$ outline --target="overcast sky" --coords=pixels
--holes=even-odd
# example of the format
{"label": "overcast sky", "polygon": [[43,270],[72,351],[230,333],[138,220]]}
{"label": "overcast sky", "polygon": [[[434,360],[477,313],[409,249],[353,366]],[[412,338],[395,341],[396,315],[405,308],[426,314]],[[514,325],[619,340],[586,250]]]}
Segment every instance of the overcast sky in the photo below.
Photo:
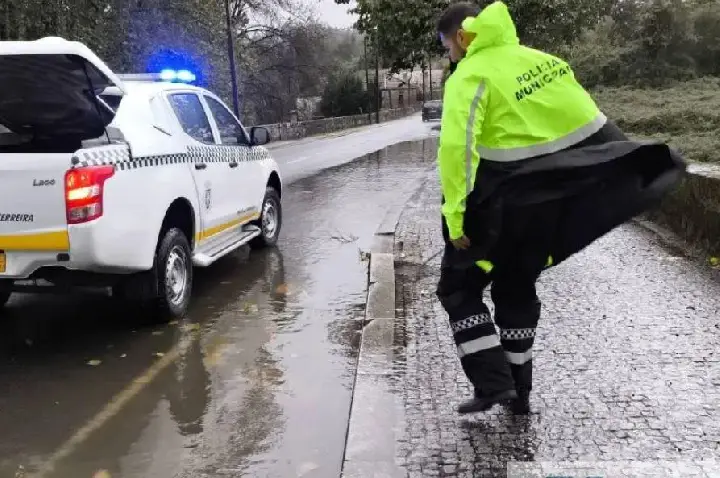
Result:
{"label": "overcast sky", "polygon": [[353,4],[347,5],[336,5],[333,0],[306,0],[311,4],[316,5],[316,9],[319,15],[321,20],[331,26],[341,28],[352,27],[355,20],[347,11],[354,6]]}

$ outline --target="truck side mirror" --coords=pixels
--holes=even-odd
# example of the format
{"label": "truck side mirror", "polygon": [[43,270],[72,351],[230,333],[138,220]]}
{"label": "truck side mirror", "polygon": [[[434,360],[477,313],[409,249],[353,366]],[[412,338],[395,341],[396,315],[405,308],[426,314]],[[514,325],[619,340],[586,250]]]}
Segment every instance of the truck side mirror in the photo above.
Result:
{"label": "truck side mirror", "polygon": [[250,133],[250,140],[252,146],[261,146],[266,144],[270,142],[270,134],[268,129],[260,126],[256,126],[251,128]]}

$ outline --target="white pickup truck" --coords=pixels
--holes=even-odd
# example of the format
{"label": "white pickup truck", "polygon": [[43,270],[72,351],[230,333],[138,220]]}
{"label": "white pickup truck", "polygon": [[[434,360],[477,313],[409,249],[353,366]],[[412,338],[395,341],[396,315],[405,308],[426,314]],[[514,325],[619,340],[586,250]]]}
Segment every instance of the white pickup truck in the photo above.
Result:
{"label": "white pickup truck", "polygon": [[[263,145],[269,141],[269,131],[258,126],[247,131],[219,98],[203,88],[171,80],[168,72],[150,78],[139,75],[117,75],[86,46],[55,37],[25,42],[0,42],[0,308],[8,302],[11,292],[62,291],[78,287],[98,287],[112,290],[112,294],[153,306],[163,319],[184,315],[190,302],[194,267],[204,267],[245,244],[258,247],[275,246],[281,226],[281,178],[277,165]],[[175,76],[190,79],[189,71]]]}

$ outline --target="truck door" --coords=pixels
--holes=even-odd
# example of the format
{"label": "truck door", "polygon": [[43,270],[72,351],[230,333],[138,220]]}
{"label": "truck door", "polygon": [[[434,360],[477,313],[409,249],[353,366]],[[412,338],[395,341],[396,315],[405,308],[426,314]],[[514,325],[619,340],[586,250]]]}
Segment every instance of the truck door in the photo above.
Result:
{"label": "truck door", "polygon": [[265,188],[261,166],[257,161],[251,161],[249,139],[239,122],[226,106],[219,100],[205,93],[204,98],[211,116],[215,123],[219,132],[222,154],[230,156],[227,173],[232,182],[231,195],[235,210],[241,222],[246,222],[258,212],[263,200]]}
{"label": "truck door", "polygon": [[219,162],[210,154],[204,155],[200,153],[205,148],[211,148],[216,146],[216,140],[209,120],[199,96],[196,92],[186,92],[182,91],[168,94],[168,100],[186,136],[189,162],[188,166],[192,172],[198,197],[200,208],[201,227],[198,229],[200,245],[205,245],[220,238],[228,229],[227,225],[231,216],[228,206],[231,202],[227,197],[230,181],[228,177],[227,164]]}

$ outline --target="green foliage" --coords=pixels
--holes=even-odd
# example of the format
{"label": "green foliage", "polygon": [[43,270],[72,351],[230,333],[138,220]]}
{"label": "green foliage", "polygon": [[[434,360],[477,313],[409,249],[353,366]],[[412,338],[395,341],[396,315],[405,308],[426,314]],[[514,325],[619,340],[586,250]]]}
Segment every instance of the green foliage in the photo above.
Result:
{"label": "green foliage", "polygon": [[[353,10],[358,16],[356,27],[359,31],[369,36],[379,48],[382,56],[387,62],[393,72],[403,69],[410,69],[421,64],[423,60],[444,54],[436,33],[435,26],[440,15],[452,2],[448,0],[358,0]],[[557,0],[550,2],[546,0],[506,0],[507,4],[516,22],[519,35],[525,43],[539,47],[545,47],[571,41],[580,27],[593,26],[601,17],[609,12],[614,0]],[[481,6],[489,5],[491,1],[483,0],[477,3]],[[334,0],[340,4],[347,4],[349,0]]]}
{"label": "green foliage", "polygon": [[[358,0],[352,11],[359,17],[355,27],[370,39],[372,45],[379,49],[384,65],[390,68],[392,73],[405,69],[411,69],[432,57],[440,55],[442,51],[434,27],[437,17],[447,6],[448,0]],[[350,0],[334,0],[339,4],[348,4]]]}
{"label": "green foliage", "polygon": [[616,8],[592,29],[587,29],[570,45],[556,49],[568,57],[577,75],[586,86],[607,85],[661,86],[702,76],[720,74],[720,4],[713,2],[702,4],[695,2],[679,0],[653,0],[649,2],[627,2]]}
{"label": "green foliage", "polygon": [[320,109],[324,116],[329,117],[346,116],[361,114],[369,111],[370,105],[370,97],[368,91],[365,90],[363,82],[355,72],[344,72],[336,76],[331,77],[324,91],[320,105]]}
{"label": "green foliage", "polygon": [[[671,80],[684,80],[695,77],[720,74],[720,2],[707,0],[506,0],[523,44],[568,56],[582,80],[588,85],[605,84],[638,84],[659,85]],[[358,0],[354,11],[358,16],[356,28],[369,37],[392,72],[415,67],[428,59],[443,53],[435,32],[436,20],[452,0],[408,0],[401,2],[393,0]],[[491,0],[480,0],[478,5],[487,6]],[[348,0],[334,0],[338,3],[348,3]]]}
{"label": "green foliage", "polygon": [[720,95],[714,93],[720,89],[720,78],[705,78],[680,83],[674,86],[648,89],[640,89],[626,86],[620,87],[602,87],[594,90],[594,96],[605,113],[617,123],[619,127],[631,135],[641,138],[653,138],[668,142],[691,160],[720,162]]}

